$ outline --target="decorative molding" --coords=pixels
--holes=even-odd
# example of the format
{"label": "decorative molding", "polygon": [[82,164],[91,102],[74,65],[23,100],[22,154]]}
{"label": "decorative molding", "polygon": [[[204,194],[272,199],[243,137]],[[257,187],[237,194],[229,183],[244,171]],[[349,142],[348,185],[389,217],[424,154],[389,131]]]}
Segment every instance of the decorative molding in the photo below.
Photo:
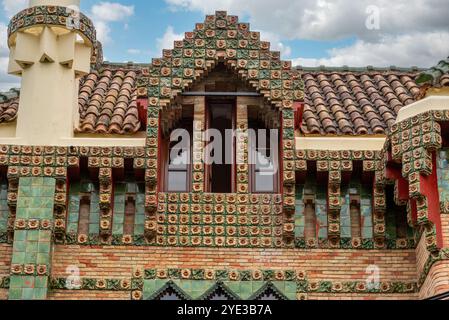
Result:
{"label": "decorative molding", "polygon": [[[91,20],[83,14],[67,7],[57,6],[36,6],[25,9],[13,16],[8,27],[8,39],[16,32],[29,28],[46,25],[62,27],[75,30],[77,32],[91,43],[96,44],[96,30]],[[75,19],[80,21],[75,21]]]}
{"label": "decorative molding", "polygon": [[318,281],[316,282],[308,282],[307,287],[301,287],[301,291],[298,293],[305,293],[309,294],[316,293],[322,293],[343,294],[348,293],[371,294],[409,294],[418,292],[416,282],[381,282],[379,286],[372,288],[369,287],[366,282],[348,281],[343,282],[327,281]]}
{"label": "decorative molding", "polygon": [[446,248],[441,250],[436,254],[430,254],[424,266],[423,270],[419,276],[418,285],[420,291],[425,282],[434,264],[441,261],[449,261],[449,249]]}
{"label": "decorative molding", "polygon": [[50,290],[73,290],[104,291],[131,291],[131,279],[122,279],[88,278],[80,278],[80,286],[72,289],[68,289],[66,284],[67,278],[51,278],[50,281]]}

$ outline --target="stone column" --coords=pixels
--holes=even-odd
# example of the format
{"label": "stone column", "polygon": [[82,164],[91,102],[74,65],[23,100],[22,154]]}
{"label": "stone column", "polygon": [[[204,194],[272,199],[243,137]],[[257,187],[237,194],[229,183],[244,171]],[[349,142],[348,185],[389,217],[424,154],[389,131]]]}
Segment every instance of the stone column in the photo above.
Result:
{"label": "stone column", "polygon": [[248,131],[248,101],[243,97],[237,97],[236,124],[237,129],[236,136],[236,147],[237,189],[237,193],[242,193],[244,194],[249,192],[249,150],[248,146],[249,142]]}
{"label": "stone column", "polygon": [[205,164],[203,160],[205,156],[204,153],[204,147],[203,134],[205,130],[206,122],[206,114],[205,97],[196,97],[194,100],[194,114],[193,135],[192,162],[193,166],[192,171],[192,191],[195,193],[199,193],[204,192],[205,188],[205,183],[209,183],[206,180],[207,178],[205,174]]}
{"label": "stone column", "polygon": [[[23,18],[20,14],[12,18],[8,42],[10,53],[8,72],[21,77],[21,91],[17,123],[16,136],[19,144],[34,145],[57,145],[61,139],[73,137],[74,121],[78,112],[78,78],[90,72],[91,57],[96,43],[95,31],[89,19],[77,11],[80,4],[80,0],[31,0],[29,9]],[[41,19],[50,19],[57,22],[52,25],[41,23]],[[43,6],[38,9],[34,10],[34,6]]]}

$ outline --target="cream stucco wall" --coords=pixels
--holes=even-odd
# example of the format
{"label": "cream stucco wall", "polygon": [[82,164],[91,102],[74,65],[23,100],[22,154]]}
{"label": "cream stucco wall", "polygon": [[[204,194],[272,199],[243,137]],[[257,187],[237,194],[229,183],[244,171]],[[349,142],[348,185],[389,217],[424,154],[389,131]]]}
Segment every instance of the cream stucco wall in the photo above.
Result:
{"label": "cream stucco wall", "polygon": [[300,137],[296,136],[296,150],[323,150],[338,151],[342,150],[357,151],[380,151],[384,146],[387,137],[343,137],[339,136],[333,137],[310,137],[304,136]]}
{"label": "cream stucco wall", "polygon": [[403,108],[399,111],[398,116],[396,122],[398,123],[407,119],[428,111],[447,110],[449,110],[449,95],[442,95],[438,94],[436,95],[430,95],[425,98],[407,106]]}
{"label": "cream stucco wall", "polygon": [[74,5],[79,7],[80,3],[80,0],[30,0],[29,3],[29,7],[37,6],[42,5],[46,5],[65,6],[70,6]]}

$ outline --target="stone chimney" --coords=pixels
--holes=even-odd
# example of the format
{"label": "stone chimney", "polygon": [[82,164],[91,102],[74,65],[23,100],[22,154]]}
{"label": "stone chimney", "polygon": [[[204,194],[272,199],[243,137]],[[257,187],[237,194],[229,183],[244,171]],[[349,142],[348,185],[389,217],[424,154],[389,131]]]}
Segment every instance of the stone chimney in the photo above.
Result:
{"label": "stone chimney", "polygon": [[13,17],[8,32],[8,42],[10,50],[10,58],[8,72],[21,77],[21,90],[16,132],[16,136],[18,144],[33,145],[59,145],[59,140],[73,137],[74,122],[78,113],[77,106],[79,78],[90,71],[91,58],[96,41],[95,30],[91,21],[79,11],[80,0],[30,0],[29,8]]}

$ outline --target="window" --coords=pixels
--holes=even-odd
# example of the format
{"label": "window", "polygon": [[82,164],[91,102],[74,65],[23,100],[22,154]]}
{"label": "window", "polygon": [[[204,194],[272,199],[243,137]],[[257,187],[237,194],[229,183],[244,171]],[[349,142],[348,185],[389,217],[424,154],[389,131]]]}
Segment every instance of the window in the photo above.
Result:
{"label": "window", "polygon": [[349,196],[350,202],[349,209],[351,225],[351,234],[352,238],[361,238],[362,234],[361,219],[361,210],[360,195],[360,191],[358,187],[354,188],[349,187]]}
{"label": "window", "polygon": [[165,174],[164,188],[166,192],[189,192],[191,188],[192,162],[192,140],[193,118],[183,118],[178,125],[176,129],[172,130],[169,136],[164,139],[165,149],[164,151],[166,159],[165,164]]}
{"label": "window", "polygon": [[278,177],[279,165],[278,167],[279,151],[278,146],[279,142],[278,130],[267,130],[259,122],[249,120],[249,149],[250,179],[251,193],[273,193],[277,192],[279,187]]}
{"label": "window", "polygon": [[235,142],[231,131],[235,129],[235,101],[224,101],[208,100],[207,111],[208,117],[207,121],[208,135],[207,140],[208,142],[205,151],[208,160],[207,163],[208,169],[206,190],[215,193],[230,193],[235,192],[235,169],[234,165],[235,149]]}
{"label": "window", "polygon": [[89,234],[89,228],[90,206],[90,195],[84,195],[80,197],[79,212],[79,223],[78,230],[79,234]]}

